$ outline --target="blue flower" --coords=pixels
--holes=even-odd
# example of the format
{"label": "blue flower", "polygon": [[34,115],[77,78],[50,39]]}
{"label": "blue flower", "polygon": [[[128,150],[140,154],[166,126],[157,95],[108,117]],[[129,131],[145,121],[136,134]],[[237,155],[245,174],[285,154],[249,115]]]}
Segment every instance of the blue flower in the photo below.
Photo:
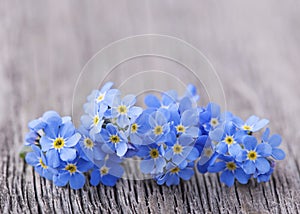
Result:
{"label": "blue flower", "polygon": [[214,129],[220,125],[221,125],[222,121],[221,120],[220,106],[214,103],[209,103],[206,108],[201,111],[199,116],[200,120],[200,123],[205,131],[209,132],[209,131]]}
{"label": "blue flower", "polygon": [[102,126],[104,122],[104,117],[103,119],[104,114],[107,109],[107,106],[103,105],[100,105],[100,106],[94,103],[89,103],[89,105],[86,105],[86,114],[82,116],[81,117],[81,122],[84,128],[89,130],[89,134],[94,141],[95,139],[97,134],[98,134],[101,132]]}
{"label": "blue flower", "polygon": [[157,110],[161,108],[171,110],[177,110],[178,108],[177,104],[176,104],[178,97],[177,92],[173,90],[172,90],[162,93],[162,99],[161,101],[155,96],[151,94],[146,96],[144,101],[147,107],[152,111],[153,111]]}
{"label": "blue flower", "polygon": [[243,130],[249,134],[253,133],[258,131],[264,127],[269,123],[269,120],[265,119],[261,119],[260,121],[259,117],[253,115],[247,119],[245,123],[242,119],[238,118],[240,117],[235,117],[233,120],[233,122],[238,129]]}
{"label": "blue flower", "polygon": [[233,157],[219,156],[217,161],[213,164],[208,167],[208,172],[214,173],[218,172],[222,172],[220,177],[220,181],[224,183],[228,186],[230,187],[234,184],[234,180],[237,179],[240,183],[245,184],[247,183],[251,176],[250,175],[245,173],[239,162],[236,161]]}
{"label": "blue flower", "polygon": [[[59,118],[59,116],[57,112],[53,111],[48,111],[44,113],[43,116],[37,119],[33,120],[28,123],[28,128],[30,129],[29,133],[26,134],[25,139],[25,146],[29,146],[33,144],[39,144],[40,139],[43,134],[43,130],[47,124],[47,122],[52,122],[50,121],[54,118]],[[63,117],[62,119],[63,123],[69,121],[70,121],[70,117]]]}
{"label": "blue flower", "polygon": [[102,147],[102,150],[107,153],[111,154],[112,153],[116,153],[119,157],[123,157],[125,154],[128,148],[128,142],[126,137],[123,131],[118,131],[117,127],[111,124],[107,124],[106,128],[102,130],[101,135],[101,136],[103,139],[104,143]]}
{"label": "blue flower", "polygon": [[184,180],[190,180],[191,178],[194,174],[193,165],[194,167],[194,162],[191,162],[186,165],[182,164],[178,166],[173,164],[174,163],[169,162],[166,167],[166,172],[159,175],[155,177],[157,184],[161,185],[165,183],[166,183],[167,186],[176,185],[178,185],[180,181],[180,178]]}
{"label": "blue flower", "polygon": [[197,93],[197,88],[193,85],[191,84],[190,83],[187,87],[185,95],[186,96],[192,99],[194,103],[195,101],[195,104],[198,100],[199,102],[200,97]]}
{"label": "blue flower", "polygon": [[142,108],[134,106],[134,105],[136,102],[136,97],[133,95],[127,95],[121,100],[120,96],[115,96],[110,112],[112,112],[111,113],[110,117],[117,120],[116,121],[119,127],[124,128],[129,125],[130,125],[130,119],[138,117],[142,112],[143,111]]}
{"label": "blue flower", "polygon": [[128,129],[130,142],[136,145],[141,145],[143,142],[144,135],[149,131],[150,127],[148,121],[148,119],[149,115],[142,113],[138,118],[134,119],[131,120],[130,128]]}
{"label": "blue flower", "polygon": [[247,136],[243,138],[243,144],[245,148],[245,149],[240,152],[236,157],[237,161],[242,162],[242,166],[244,170],[247,174],[251,174],[255,173],[256,169],[259,173],[263,174],[269,171],[270,169],[270,164],[267,158],[271,155],[272,151],[272,147],[268,144],[267,143],[263,143],[257,144],[257,141],[255,137],[251,136]]}
{"label": "blue flower", "polygon": [[103,152],[101,147],[102,147],[103,144],[100,141],[100,139],[92,140],[87,129],[80,127],[77,131],[81,134],[81,138],[79,142],[80,150],[82,151],[83,155],[82,155],[85,159],[90,161],[93,162],[96,160],[103,160],[105,157],[106,153]]}
{"label": "blue flower", "polygon": [[57,168],[60,164],[60,160],[67,161],[74,160],[76,157],[76,149],[73,147],[77,144],[81,137],[78,132],[77,134],[74,126],[71,121],[65,122],[62,119],[58,114],[48,119],[46,127],[44,129],[45,135],[41,137],[40,142],[42,149],[42,151],[46,152],[46,156],[50,163],[52,167]]}
{"label": "blue flower", "polygon": [[192,161],[196,160],[199,156],[199,152],[198,151],[194,146],[194,140],[192,137],[185,135],[183,135],[179,137],[177,141],[174,145],[169,147],[169,148],[166,152],[165,157],[167,160],[171,160],[174,164],[179,165],[183,163],[184,162]]}
{"label": "blue flower", "polygon": [[199,134],[199,128],[197,127],[198,123],[198,115],[196,110],[194,109],[189,109],[185,111],[180,116],[179,113],[175,112],[172,114],[173,124],[175,131],[177,135],[186,135],[190,136],[194,138],[197,138]]}
{"label": "blue flower", "polygon": [[94,170],[92,171],[91,176],[90,182],[93,186],[97,186],[100,182],[101,183],[107,186],[114,186],[119,179],[120,178],[121,178],[124,172],[123,166],[122,168],[119,163],[122,160],[116,161],[115,157],[114,160],[109,157],[108,159],[100,161],[94,166]]}
{"label": "blue flower", "polygon": [[120,94],[119,90],[115,89],[111,89],[111,88],[113,85],[113,83],[112,82],[108,82],[99,90],[93,90],[91,94],[87,97],[88,103],[92,103],[103,104],[107,106],[111,106],[113,101],[114,97],[119,95]]}
{"label": "blue flower", "polygon": [[52,180],[53,176],[54,175],[58,172],[57,171],[48,165],[48,160],[40,149],[40,148],[34,145],[31,146],[33,152],[27,153],[25,159],[28,164],[33,166],[36,172],[41,176],[46,178],[50,180]]}
{"label": "blue flower", "polygon": [[147,133],[145,137],[145,141],[144,141],[146,144],[160,141],[164,141],[165,138],[170,131],[170,125],[168,121],[169,115],[165,115],[167,114],[167,111],[158,111],[160,110],[153,112],[149,117],[149,121],[150,129],[148,133]]}
{"label": "blue flower", "polygon": [[257,170],[254,174],[253,177],[257,179],[258,183],[264,182],[268,182],[269,181],[272,174],[274,170],[275,164],[275,162],[271,162],[271,166],[269,171],[265,173],[261,174],[263,173],[259,173]]}
{"label": "blue flower", "polygon": [[225,155],[229,153],[231,155],[235,156],[240,152],[241,148],[240,144],[242,141],[242,139],[245,135],[244,131],[237,131],[235,127],[232,123],[228,123],[223,127],[219,127],[213,130],[209,133],[210,138],[215,142],[216,142],[216,151],[220,154],[221,154]]}
{"label": "blue flower", "polygon": [[88,171],[89,170],[90,170],[93,165],[92,163],[81,158],[76,158],[75,160],[68,162],[61,162],[61,164],[59,167],[58,174],[53,177],[54,184],[58,186],[64,186],[68,184],[69,183],[71,188],[76,190],[81,188],[84,186],[85,182],[85,177],[83,173]]}
{"label": "blue flower", "polygon": [[218,156],[218,154],[215,150],[215,146],[211,140],[207,135],[202,135],[196,140],[195,145],[200,155],[200,158],[198,162],[197,163],[197,168],[200,173],[206,173],[207,171],[209,166],[215,161]]}
{"label": "blue flower", "polygon": [[285,152],[281,149],[277,147],[281,144],[282,139],[280,135],[276,134],[275,134],[270,137],[269,136],[270,132],[269,128],[267,128],[262,137],[262,141],[265,143],[268,143],[272,148],[272,152],[271,156],[276,160],[283,160],[285,157]]}
{"label": "blue flower", "polygon": [[143,159],[140,164],[140,169],[143,173],[148,174],[157,174],[163,172],[163,170],[166,164],[166,161],[164,157],[165,153],[164,146],[163,144],[159,145],[155,143],[152,144],[140,146],[137,155]]}

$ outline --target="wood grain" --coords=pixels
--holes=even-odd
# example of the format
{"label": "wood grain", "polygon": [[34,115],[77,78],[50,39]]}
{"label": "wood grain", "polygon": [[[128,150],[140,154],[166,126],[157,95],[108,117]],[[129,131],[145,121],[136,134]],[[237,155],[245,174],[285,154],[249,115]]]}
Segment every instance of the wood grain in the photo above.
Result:
{"label": "wood grain", "polygon": [[[237,1],[191,1],[186,2],[160,1],[112,1],[108,2],[78,1],[0,1],[0,131],[0,213],[202,213],[298,213],[300,209],[300,157],[298,153],[300,149],[299,115],[300,111],[300,71],[300,1]],[[253,181],[246,185],[235,184],[233,188],[227,188],[220,183],[217,175],[202,175],[198,173],[191,180],[174,187],[158,186],[151,180],[138,181],[123,179],[113,188],[102,186],[92,187],[87,183],[82,190],[76,191],[66,188],[59,188],[39,176],[19,158],[18,153],[22,145],[28,121],[39,116],[46,110],[55,109],[63,115],[71,115],[73,88],[80,71],[89,58],[106,45],[121,38],[143,33],[152,33],[170,35],[185,40],[204,52],[215,66],[224,87],[228,109],[245,118],[252,113],[271,119],[270,126],[273,132],[282,134],[284,141],[282,146],[287,154],[286,160],[279,163],[269,183],[258,184]],[[126,77],[128,73],[124,69],[116,79]]]}

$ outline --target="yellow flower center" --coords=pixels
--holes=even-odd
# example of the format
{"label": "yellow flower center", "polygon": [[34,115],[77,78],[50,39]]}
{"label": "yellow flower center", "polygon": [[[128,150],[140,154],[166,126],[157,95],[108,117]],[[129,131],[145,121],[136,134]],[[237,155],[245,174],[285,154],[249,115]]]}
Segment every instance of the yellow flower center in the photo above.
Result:
{"label": "yellow flower center", "polygon": [[103,101],[105,95],[104,94],[100,94],[97,99],[98,103],[99,102]]}
{"label": "yellow flower center", "polygon": [[120,114],[126,114],[127,112],[127,107],[125,105],[121,105],[117,107],[119,108],[117,109]]}
{"label": "yellow flower center", "polygon": [[138,125],[135,123],[133,124],[132,124],[131,128],[131,132],[134,133],[136,133],[138,129]]}
{"label": "yellow flower center", "polygon": [[100,120],[98,115],[96,115],[93,120],[93,122],[95,126],[98,125],[99,121]]}
{"label": "yellow flower center", "polygon": [[210,123],[212,127],[216,127],[219,123],[218,119],[216,118],[211,118],[211,119]]}
{"label": "yellow flower center", "polygon": [[60,149],[64,147],[65,142],[63,138],[56,138],[53,143],[54,148],[56,149]]}
{"label": "yellow flower center", "polygon": [[252,161],[257,159],[257,152],[252,150],[248,152],[247,156],[249,160],[253,160]]}
{"label": "yellow flower center", "polygon": [[231,170],[235,170],[237,167],[235,163],[233,162],[230,162],[226,163],[226,165],[227,169]]}
{"label": "yellow flower center", "polygon": [[102,166],[100,170],[101,176],[108,174],[109,170],[106,166]]}
{"label": "yellow flower center", "polygon": [[47,166],[43,163],[42,158],[41,159],[40,157],[39,162],[42,167],[42,168],[47,169],[49,167]]}
{"label": "yellow flower center", "polygon": [[243,128],[243,129],[247,131],[251,131],[252,129],[252,127],[248,125],[244,125]]}
{"label": "yellow flower center", "polygon": [[185,131],[185,127],[182,125],[178,125],[176,128],[177,132],[180,133],[184,133]]}
{"label": "yellow flower center", "polygon": [[163,130],[162,126],[158,125],[154,128],[154,133],[155,135],[159,135],[162,134]]}
{"label": "yellow flower center", "polygon": [[120,142],[120,137],[116,135],[112,135],[111,134],[110,139],[111,142],[116,144]]}
{"label": "yellow flower center", "polygon": [[173,147],[173,152],[176,154],[180,154],[182,152],[183,148],[181,145],[177,144],[176,143]]}
{"label": "yellow flower center", "polygon": [[76,165],[72,164],[68,164],[65,168],[65,170],[69,171],[71,174],[76,172],[77,170],[77,169]]}
{"label": "yellow flower center", "polygon": [[94,142],[89,138],[85,138],[84,140],[84,144],[86,148],[91,149],[94,147]]}
{"label": "yellow flower center", "polygon": [[169,171],[174,174],[179,172],[181,170],[177,167],[174,168]]}
{"label": "yellow flower center", "polygon": [[232,136],[227,136],[225,139],[225,143],[229,145],[233,144],[234,142],[234,140]]}
{"label": "yellow flower center", "polygon": [[213,153],[212,149],[210,148],[205,148],[204,151],[204,153],[206,157],[210,157]]}
{"label": "yellow flower center", "polygon": [[151,149],[149,153],[151,158],[155,159],[155,158],[159,157],[159,151],[158,150],[154,148],[155,149]]}

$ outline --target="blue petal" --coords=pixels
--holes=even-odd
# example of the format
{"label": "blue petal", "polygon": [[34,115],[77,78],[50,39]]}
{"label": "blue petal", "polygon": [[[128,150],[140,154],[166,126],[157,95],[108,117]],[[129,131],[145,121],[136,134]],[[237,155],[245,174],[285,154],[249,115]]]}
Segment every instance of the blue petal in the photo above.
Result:
{"label": "blue petal", "polygon": [[107,166],[109,169],[109,174],[110,174],[116,177],[122,177],[122,176],[124,172],[124,171],[123,167],[116,163],[111,163],[113,162],[109,163],[108,161]]}
{"label": "blue petal", "polygon": [[163,158],[160,158],[156,159],[156,164],[155,171],[152,173],[158,174],[156,173],[160,173],[162,172],[164,167],[165,167],[166,163],[165,159]]}
{"label": "blue petal", "polygon": [[270,131],[270,130],[268,127],[263,134],[262,136],[262,140],[265,142],[267,142],[269,137]]}
{"label": "blue petal", "polygon": [[121,115],[117,118],[117,124],[122,128],[124,128],[128,125],[130,125],[130,121],[128,117],[126,116],[128,115],[123,114]]}
{"label": "blue petal", "polygon": [[230,187],[233,186],[234,182],[234,176],[232,172],[228,170],[226,170],[221,174],[220,178],[221,182],[225,183],[226,185]]}
{"label": "blue petal", "polygon": [[86,172],[92,168],[93,166],[93,164],[91,162],[87,161],[86,161],[83,159],[79,159],[76,166],[77,166],[78,171],[82,172]]}
{"label": "blue petal", "polygon": [[234,157],[236,157],[242,150],[241,146],[237,143],[235,143],[231,145],[228,150],[229,150],[229,154],[233,156]]}
{"label": "blue petal", "polygon": [[226,143],[224,142],[220,142],[217,146],[217,152],[220,154],[224,154],[228,152],[228,147]]}
{"label": "blue petal", "polygon": [[101,93],[105,93],[107,91],[112,87],[114,83],[112,82],[108,82],[106,83],[105,83],[103,87],[102,87],[100,91]]}
{"label": "blue petal", "polygon": [[[179,109],[180,112],[183,116],[182,112],[183,113],[189,109],[193,108],[192,107],[192,103],[190,99],[191,98],[185,97],[183,98],[182,98],[181,102],[180,100]],[[172,101],[174,102],[177,100]]]}
{"label": "blue petal", "polygon": [[42,151],[46,152],[47,151],[53,147],[53,141],[48,138],[49,137],[43,136],[42,136],[40,140],[41,148],[42,146]]}
{"label": "blue petal", "polygon": [[68,122],[64,124],[60,127],[59,133],[60,131],[60,136],[64,138],[67,138],[73,135],[75,131],[75,128],[73,124],[71,123],[73,122]]}
{"label": "blue petal", "polygon": [[217,118],[219,116],[220,112],[220,106],[214,103],[210,103],[209,106],[209,108],[211,112],[211,117],[213,118]]}
{"label": "blue petal", "polygon": [[247,184],[250,177],[250,176],[246,174],[242,168],[237,168],[235,171],[235,176],[238,181],[243,184]]}
{"label": "blue petal", "polygon": [[94,169],[91,174],[91,178],[90,181],[91,185],[96,186],[99,184],[100,180],[100,171],[98,169]]}
{"label": "blue petal", "polygon": [[122,100],[122,104],[128,107],[129,106],[133,106],[136,102],[136,96],[131,94],[130,95],[126,95]]}
{"label": "blue petal", "polygon": [[283,160],[285,157],[285,152],[282,150],[278,148],[273,148],[272,153],[272,157],[277,160]]}
{"label": "blue petal", "polygon": [[197,138],[199,134],[199,128],[197,127],[190,127],[189,129],[188,127],[185,133],[186,134],[192,136],[193,138]]}
{"label": "blue petal", "polygon": [[215,129],[211,131],[210,130],[209,137],[214,141],[219,142],[222,138],[224,134],[224,129],[222,128],[217,128]]}
{"label": "blue petal", "polygon": [[120,178],[110,175],[111,174],[106,174],[108,175],[103,176],[101,181],[104,185],[109,186],[114,186],[118,180]]}
{"label": "blue petal", "polygon": [[31,153],[27,153],[25,158],[26,162],[30,165],[35,166],[38,164],[39,164],[39,160],[35,153],[33,152],[29,152]]}
{"label": "blue petal", "polygon": [[76,133],[68,139],[66,140],[65,144],[67,147],[71,147],[75,146],[78,142],[80,140],[81,136],[79,133]]}
{"label": "blue petal", "polygon": [[243,140],[244,145],[247,150],[254,150],[257,144],[257,141],[255,137],[251,136],[245,136]]}
{"label": "blue petal", "polygon": [[53,177],[53,181],[56,186],[65,186],[68,182],[70,178],[70,174],[68,173],[63,173],[65,174],[54,175]]}
{"label": "blue petal", "polygon": [[151,108],[160,108],[161,105],[159,100],[156,96],[152,95],[148,95],[146,96],[144,101],[147,106]]}
{"label": "blue petal", "polygon": [[132,118],[139,116],[143,111],[144,110],[140,107],[139,107],[134,106],[130,108],[128,114],[129,117]]}
{"label": "blue petal", "polygon": [[212,165],[207,168],[208,170],[208,172],[214,173],[219,172],[224,170],[226,166],[226,163],[223,161],[219,161],[221,162],[216,162],[216,163]]}
{"label": "blue petal", "polygon": [[269,120],[265,119],[260,120],[258,123],[255,124],[253,128],[253,132],[255,132],[261,129],[266,126],[269,122]]}
{"label": "blue petal", "polygon": [[255,172],[256,168],[255,163],[252,161],[249,160],[245,161],[245,162],[243,166],[244,171],[248,174],[253,174]]}
{"label": "blue petal", "polygon": [[197,159],[199,157],[199,153],[197,149],[195,148],[193,148],[188,155],[187,158],[189,161],[193,161]]}
{"label": "blue petal", "polygon": [[140,164],[141,173],[142,172],[146,174],[151,173],[154,168],[154,160],[152,159],[148,159],[150,160],[142,160]]}
{"label": "blue petal", "polygon": [[257,153],[263,157],[266,157],[271,155],[272,153],[272,148],[269,144],[265,143],[262,143],[258,145],[256,149]]}
{"label": "blue petal", "polygon": [[180,178],[184,179],[182,180],[187,180],[192,179],[190,178],[194,175],[194,171],[193,170],[189,168],[185,168],[185,169],[180,170],[178,174],[179,174]]}
{"label": "blue petal", "polygon": [[280,135],[276,134],[275,134],[271,136],[268,143],[273,147],[278,147],[281,143],[282,139]]}
{"label": "blue petal", "polygon": [[256,167],[259,171],[262,175],[263,174],[269,171],[270,169],[270,164],[268,160],[264,158],[258,158],[255,163]]}
{"label": "blue petal", "polygon": [[76,157],[76,149],[70,148],[63,148],[62,150],[61,148],[60,154],[60,158],[64,161],[71,161],[75,159]]}
{"label": "blue petal", "polygon": [[60,160],[57,150],[53,149],[50,149],[46,154],[47,160],[49,161],[49,165],[53,167],[54,168],[58,168],[56,167],[60,166]]}
{"label": "blue petal", "polygon": [[92,118],[88,115],[82,115],[80,119],[81,122],[83,126],[87,129],[89,129],[91,127],[92,123]]}
{"label": "blue petal", "polygon": [[85,182],[85,178],[83,174],[79,173],[74,173],[76,174],[71,175],[70,180],[70,187],[73,189],[77,190],[83,187]]}
{"label": "blue petal", "polygon": [[176,174],[171,174],[168,178],[166,182],[166,185],[169,186],[174,185],[178,185],[180,181],[179,176]]}
{"label": "blue petal", "polygon": [[120,157],[124,156],[128,148],[126,143],[125,142],[122,142],[118,143],[116,150],[117,151],[117,155]]}
{"label": "blue petal", "polygon": [[250,126],[251,126],[258,122],[259,121],[259,117],[258,117],[254,115],[250,116],[246,121],[245,124],[249,125]]}

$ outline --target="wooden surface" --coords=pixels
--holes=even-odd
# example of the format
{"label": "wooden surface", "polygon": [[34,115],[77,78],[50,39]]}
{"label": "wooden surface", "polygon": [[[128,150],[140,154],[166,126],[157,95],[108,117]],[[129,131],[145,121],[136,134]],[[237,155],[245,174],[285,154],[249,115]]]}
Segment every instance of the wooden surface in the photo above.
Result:
{"label": "wooden surface", "polygon": [[[205,213],[297,213],[300,209],[300,181],[299,177],[300,151],[299,115],[300,111],[300,1],[275,1],[271,0],[255,1],[175,1],[109,1],[104,2],[82,1],[4,1],[0,0],[0,129],[0,200],[1,204],[0,213],[63,213],[101,213]],[[56,188],[52,183],[41,178],[19,158],[18,153],[22,145],[28,121],[39,116],[48,109],[55,109],[63,115],[71,115],[73,88],[80,71],[90,57],[109,43],[127,36],[145,33],[154,33],[174,36],[185,40],[204,52],[214,65],[224,87],[228,109],[245,118],[253,113],[271,119],[271,131],[282,134],[284,140],[282,146],[287,154],[287,159],[278,164],[270,182],[263,184],[258,184],[252,181],[247,185],[236,185],[230,189],[221,185],[216,175],[202,175],[198,173],[188,182],[184,182],[175,187],[158,186],[152,181],[135,181],[123,179],[113,188],[102,186],[92,187],[87,184],[82,190],[76,191],[65,188]],[[126,71],[116,78],[126,77]]]}

